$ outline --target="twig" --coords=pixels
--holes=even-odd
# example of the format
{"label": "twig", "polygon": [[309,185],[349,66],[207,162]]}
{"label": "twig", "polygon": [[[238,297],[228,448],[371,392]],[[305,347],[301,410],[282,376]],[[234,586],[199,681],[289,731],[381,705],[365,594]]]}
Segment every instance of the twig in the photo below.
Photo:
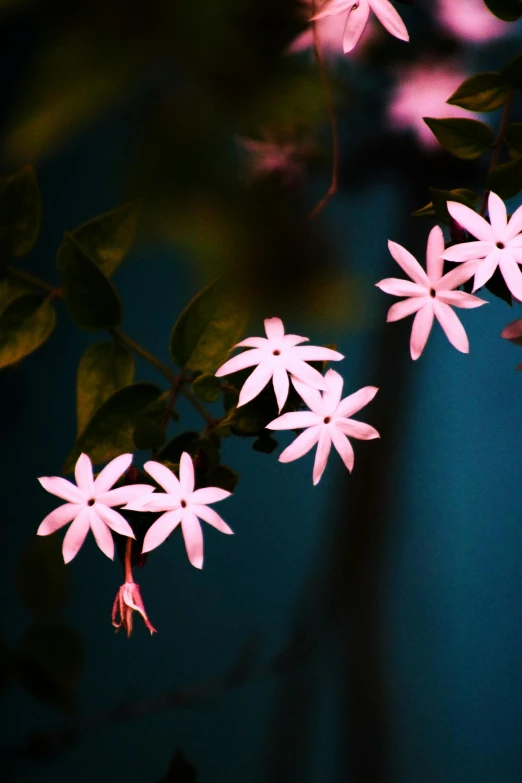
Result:
{"label": "twig", "polygon": [[[497,137],[493,146],[493,150],[487,172],[487,176],[497,166],[500,156],[502,144],[507,127],[516,89],[513,88],[509,91],[502,115]],[[483,193],[479,214],[484,217],[486,210],[490,189],[486,186]]]}
{"label": "twig", "polygon": [[36,288],[40,289],[52,295],[53,298],[59,298],[63,295],[61,289],[54,287],[45,281],[24,271],[10,265],[6,265],[4,268],[8,276],[21,280]]}

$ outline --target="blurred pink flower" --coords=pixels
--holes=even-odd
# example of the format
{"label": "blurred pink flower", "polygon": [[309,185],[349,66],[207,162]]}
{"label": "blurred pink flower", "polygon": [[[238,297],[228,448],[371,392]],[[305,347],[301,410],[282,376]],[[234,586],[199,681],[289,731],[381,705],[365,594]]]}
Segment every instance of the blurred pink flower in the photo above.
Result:
{"label": "blurred pink flower", "polygon": [[427,148],[440,151],[440,146],[435,137],[424,121],[422,117],[467,117],[474,116],[468,111],[460,107],[447,104],[447,100],[467,76],[457,63],[441,62],[423,62],[399,69],[397,73],[397,81],[388,106],[387,115],[390,125],[397,130],[412,129],[417,136],[420,143]]}
{"label": "blurred pink flower", "polygon": [[512,23],[502,21],[492,14],[482,0],[437,0],[435,7],[435,15],[440,25],[455,37],[463,41],[480,42],[501,38],[513,32]]}
{"label": "blurred pink flower", "polygon": [[369,385],[342,400],[343,378],[331,368],[324,376],[326,390],[322,393],[294,379],[293,384],[311,411],[286,413],[272,421],[266,428],[273,430],[282,430],[307,428],[280,454],[279,461],[285,463],[299,458],[307,453],[317,444],[313,473],[313,484],[317,485],[325,469],[332,444],[339,454],[348,470],[352,470],[354,462],[354,451],[347,436],[366,440],[379,438],[379,433],[371,426],[349,418],[372,400],[379,389]]}
{"label": "blurred pink flower", "polygon": [[249,337],[237,344],[234,348],[241,347],[253,348],[230,359],[217,370],[215,376],[220,377],[257,365],[242,387],[239,397],[238,408],[255,398],[272,379],[279,412],[285,404],[289,389],[288,372],[294,378],[318,389],[325,389],[323,376],[308,364],[309,361],[337,361],[345,358],[342,354],[329,348],[313,346],[300,346],[299,343],[307,342],[308,338],[290,334],[285,334],[283,322],[277,317],[264,320],[266,338],[258,337]]}
{"label": "blurred pink flower", "polygon": [[517,300],[522,301],[522,273],[519,267],[522,261],[522,206],[515,211],[508,222],[505,204],[497,194],[490,192],[488,200],[489,222],[467,206],[456,202],[447,202],[448,211],[455,221],[478,240],[454,245],[443,252],[443,258],[454,262],[477,261],[473,291],[483,286],[492,276],[498,266],[511,293]]}
{"label": "blurred pink flower", "polygon": [[398,12],[389,0],[327,0],[311,20],[320,20],[335,15],[340,15],[345,21],[341,41],[344,54],[352,51],[358,44],[369,20],[372,11],[389,33],[399,39],[408,42],[409,38],[408,32]]}
{"label": "blurred pink flower", "polygon": [[149,621],[141,595],[139,585],[134,582],[126,582],[120,587],[113,604],[112,615],[112,625],[118,630],[123,626],[129,638],[133,629],[133,614],[135,611],[139,613],[151,635],[157,631]]}
{"label": "blurred pink flower", "polygon": [[517,319],[506,326],[501,333],[501,337],[510,341],[518,345],[522,345],[522,319]]}
{"label": "blurred pink flower", "polygon": [[75,468],[76,485],[60,477],[42,477],[38,479],[45,490],[67,501],[52,512],[42,521],[37,531],[37,535],[43,536],[51,534],[65,525],[72,522],[64,538],[63,545],[64,562],[68,563],[74,558],[84,542],[90,528],[101,551],[113,560],[114,554],[114,544],[110,529],[122,535],[134,538],[134,534],[130,526],[123,516],[114,510],[114,506],[124,505],[137,497],[153,491],[154,487],[146,484],[131,484],[114,489],[110,489],[129,467],[132,459],[132,454],[124,454],[109,462],[94,481],[91,461],[86,454],[82,454],[77,461]]}
{"label": "blurred pink flower", "polygon": [[247,166],[251,177],[262,177],[277,173],[286,185],[298,182],[303,179],[304,171],[304,166],[299,156],[299,151],[296,145],[256,140],[248,138],[239,138],[238,141],[242,148],[248,153]]}
{"label": "blurred pink flower", "polygon": [[233,534],[232,530],[208,504],[217,502],[230,496],[231,492],[215,487],[207,487],[194,491],[195,480],[193,461],[188,453],[183,452],[180,459],[179,480],[166,466],[154,461],[145,462],[144,469],[164,489],[166,493],[156,493],[139,498],[126,505],[126,509],[140,511],[165,512],[154,522],[145,535],[142,552],[148,552],[161,545],[180,523],[189,560],[194,567],[201,569],[203,565],[203,536],[199,520],[202,519],[224,534]]}
{"label": "blurred pink flower", "polygon": [[390,240],[388,244],[391,255],[413,282],[394,278],[384,279],[375,285],[387,293],[408,298],[393,305],[388,312],[387,321],[392,322],[416,313],[413,323],[410,342],[411,359],[418,359],[426,345],[435,317],[439,322],[450,342],[460,351],[465,353],[469,353],[469,343],[464,328],[451,307],[476,308],[487,302],[469,294],[455,290],[472,276],[476,268],[476,262],[470,262],[459,267],[442,276],[443,268],[444,237],[440,226],[435,226],[430,233],[427,246],[427,274],[414,257],[402,246]]}
{"label": "blurred pink flower", "polygon": [[[322,54],[328,57],[337,57],[343,55],[341,44],[348,17],[349,9],[345,12],[327,16],[322,18],[316,22],[320,45]],[[288,49],[288,53],[298,53],[314,47],[313,21],[310,26],[294,40]],[[356,57],[362,53],[367,45],[375,39],[378,27],[373,16],[366,26],[356,49],[351,55]],[[311,7],[311,2],[306,2],[307,7]]]}

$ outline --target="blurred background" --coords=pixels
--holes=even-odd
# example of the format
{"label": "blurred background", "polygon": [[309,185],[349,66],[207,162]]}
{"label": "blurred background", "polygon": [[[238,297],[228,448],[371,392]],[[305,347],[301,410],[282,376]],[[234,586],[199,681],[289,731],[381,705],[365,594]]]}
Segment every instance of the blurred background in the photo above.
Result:
{"label": "blurred background", "polygon": [[[518,783],[522,777],[522,623],[520,617],[522,531],[519,507],[522,418],[520,348],[500,339],[500,330],[521,313],[488,293],[489,306],[461,314],[472,347],[469,356],[454,351],[437,325],[418,363],[408,355],[411,320],[385,325],[390,300],[374,286],[379,279],[399,273],[386,249],[388,237],[408,247],[422,262],[431,220],[410,217],[430,199],[428,187],[482,189],[488,161],[462,162],[439,149],[421,117],[476,116],[444,102],[469,74],[500,68],[519,51],[520,27],[493,18],[481,0],[397,3],[412,43],[396,41],[372,20],[354,54],[342,56],[342,18],[322,21],[319,33],[340,135],[339,192],[313,221],[306,218],[331,183],[331,128],[314,56],[307,3],[212,0],[190,3],[93,0],[77,5],[31,0],[5,0],[0,5],[0,58],[2,65],[2,172],[7,176],[29,162],[36,168],[42,199],[42,232],[23,269],[59,286],[54,260],[64,232],[135,198],[144,204],[138,239],[113,279],[124,303],[124,330],[168,364],[168,333],[183,308],[202,286],[227,269],[241,274],[253,311],[248,334],[262,334],[262,318],[278,314],[291,332],[309,335],[313,344],[335,344],[347,359],[339,366],[347,394],[367,384],[381,389],[361,418],[378,428],[381,441],[355,442],[355,469],[350,476],[334,452],[319,486],[312,487],[312,454],[285,466],[276,457],[293,436],[282,432],[276,453],[259,453],[245,437],[223,440],[223,460],[241,475],[236,491],[221,512],[237,535],[225,538],[206,526],[204,571],[191,568],[179,538],[154,551],[136,577],[157,634],[151,639],[139,621],[130,640],[110,626],[111,605],[122,574],[89,540],[69,567],[40,577],[60,580],[66,600],[58,618],[79,640],[73,659],[59,664],[75,686],[75,704],[56,704],[39,682],[7,682],[2,695],[1,780],[70,781],[309,783]],[[37,525],[55,505],[35,477],[59,474],[76,434],[75,385],[78,360],[96,336],[76,328],[59,302],[57,328],[46,345],[0,377],[1,564],[4,590],[1,649],[17,650],[33,624],[19,576],[31,561]],[[197,415],[181,400],[179,432],[200,427]],[[137,378],[166,384],[146,363],[138,361]],[[520,99],[511,117],[521,120]]]}

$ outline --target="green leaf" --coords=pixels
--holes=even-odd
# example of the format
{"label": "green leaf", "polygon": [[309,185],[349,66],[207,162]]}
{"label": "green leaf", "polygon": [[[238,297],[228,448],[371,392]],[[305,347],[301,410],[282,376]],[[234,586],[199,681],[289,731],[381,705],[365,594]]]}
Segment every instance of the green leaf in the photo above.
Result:
{"label": "green leaf", "polygon": [[70,594],[70,578],[69,571],[64,563],[61,548],[61,542],[58,537],[51,536],[41,537],[34,536],[29,544],[22,553],[15,572],[15,583],[18,595],[23,605],[34,617],[39,619],[51,617],[65,608]]}
{"label": "green leaf", "polygon": [[88,454],[94,464],[100,464],[108,461],[124,453],[133,452],[135,448],[133,439],[135,427],[135,420],[138,415],[143,413],[144,409],[161,394],[161,390],[155,385],[148,383],[135,383],[113,393],[96,411],[84,430],[67,458],[63,470],[65,474],[72,471],[77,459],[82,452]]}
{"label": "green leaf", "polygon": [[[141,208],[138,203],[133,202],[94,218],[72,231],[72,236],[85,253],[98,267],[107,278],[111,277],[128,253],[133,243],[137,231]],[[65,262],[62,252],[59,252],[57,259],[57,267],[62,270]]]}
{"label": "green leaf", "polygon": [[522,158],[495,166],[487,175],[487,186],[496,193],[503,199],[507,199],[517,195],[522,188]]}
{"label": "green leaf", "polygon": [[87,348],[80,361],[77,376],[77,432],[79,436],[97,409],[116,391],[132,383],[134,377],[135,365],[132,353],[124,346],[113,341],[95,343]]}
{"label": "green leaf", "polygon": [[73,712],[76,705],[76,686],[83,667],[84,659],[83,644],[77,633],[66,625],[53,624],[55,625],[34,625],[27,630],[22,638],[20,650],[15,660],[15,672],[22,686],[36,699],[64,712]]}
{"label": "green leaf", "polygon": [[522,122],[512,123],[507,129],[504,138],[508,148],[509,155],[513,158],[517,159],[522,157]]}
{"label": "green leaf", "polygon": [[0,315],[0,369],[16,363],[39,348],[47,339],[53,331],[55,324],[55,313],[54,309],[48,300],[44,300],[40,294],[25,294],[11,302]]}
{"label": "green leaf", "polygon": [[278,447],[278,442],[266,431],[261,432],[259,436],[252,446],[253,450],[263,453],[270,454]]}
{"label": "green leaf", "polygon": [[492,72],[486,72],[478,74],[467,79],[463,82],[447,101],[448,104],[456,105],[472,111],[491,111],[503,106],[506,101],[510,91],[510,87],[505,82],[500,74]]}
{"label": "green leaf", "polygon": [[457,157],[468,160],[479,158],[484,154],[493,142],[494,138],[493,132],[486,124],[472,119],[458,118],[437,119],[433,118],[422,118],[436,137],[443,148]]}
{"label": "green leaf", "polygon": [[0,252],[7,257],[12,256],[19,257],[24,255],[30,251],[36,242],[40,229],[40,214],[41,210],[39,190],[35,172],[32,166],[27,165],[14,175],[0,179]]}
{"label": "green leaf", "polygon": [[227,466],[219,464],[207,473],[206,480],[208,486],[213,486],[218,487],[230,492],[234,491],[240,476],[233,470]]}
{"label": "green leaf", "polygon": [[416,217],[434,217],[448,225],[450,221],[450,216],[447,209],[447,201],[454,201],[464,204],[474,210],[479,198],[473,191],[466,189],[442,190],[429,187],[429,190],[432,197],[432,201],[424,207],[411,214]]}
{"label": "green leaf", "polygon": [[0,313],[5,309],[7,305],[24,294],[30,293],[35,294],[35,288],[24,281],[10,276],[0,277]]}
{"label": "green leaf", "polygon": [[72,319],[78,326],[86,330],[113,329],[118,325],[121,319],[121,305],[117,294],[112,285],[96,265],[82,249],[70,234],[66,234],[62,245],[59,251],[60,262],[63,266],[61,270],[64,282],[63,291],[66,304]]}
{"label": "green leaf", "polygon": [[188,450],[191,443],[199,438],[199,434],[194,431],[188,431],[178,435],[169,441],[161,451],[160,456],[161,461],[167,461],[174,464],[179,463],[182,453]]}
{"label": "green leaf", "polygon": [[220,395],[220,389],[221,383],[220,379],[213,375],[207,374],[202,374],[192,382],[192,390],[197,397],[203,401],[212,403],[218,400]]}
{"label": "green leaf", "polygon": [[230,279],[223,277],[210,284],[199,293],[181,314],[173,329],[170,339],[170,352],[172,360],[182,368],[207,374],[212,373],[225,361],[230,351],[243,334],[247,320],[246,309],[231,286]]}
{"label": "green leaf", "polygon": [[515,21],[519,19],[522,14],[522,3],[518,0],[485,0],[485,4],[494,15],[505,21]]}
{"label": "green leaf", "polygon": [[133,438],[135,446],[138,450],[147,450],[149,449],[156,450],[162,447],[165,441],[165,433],[162,427],[150,419],[145,416],[138,416],[135,420],[135,428]]}

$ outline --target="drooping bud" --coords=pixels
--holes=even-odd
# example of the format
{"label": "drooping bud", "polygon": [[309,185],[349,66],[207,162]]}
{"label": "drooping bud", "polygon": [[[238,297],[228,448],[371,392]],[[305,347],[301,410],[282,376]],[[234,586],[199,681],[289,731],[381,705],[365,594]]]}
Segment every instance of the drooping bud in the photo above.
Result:
{"label": "drooping bud", "polygon": [[141,616],[146,626],[151,634],[157,632],[150,622],[147,615],[141,595],[139,585],[133,582],[125,582],[119,589],[113,604],[112,615],[112,624],[118,631],[122,626],[126,631],[129,638],[133,628],[133,612],[138,612]]}

